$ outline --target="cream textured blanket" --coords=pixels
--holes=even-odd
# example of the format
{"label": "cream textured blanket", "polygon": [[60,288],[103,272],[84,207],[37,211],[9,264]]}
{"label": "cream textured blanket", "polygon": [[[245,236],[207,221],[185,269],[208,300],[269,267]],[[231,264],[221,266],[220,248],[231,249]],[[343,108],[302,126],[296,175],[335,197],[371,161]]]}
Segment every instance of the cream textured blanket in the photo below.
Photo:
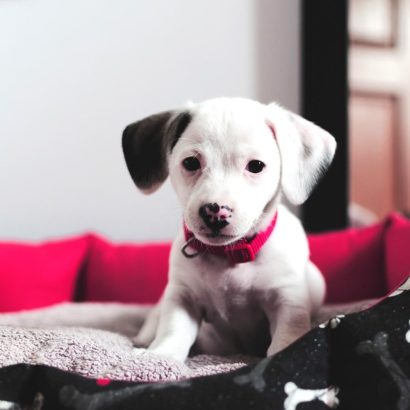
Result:
{"label": "cream textured blanket", "polygon": [[[253,362],[258,359],[242,356],[222,357],[206,355],[199,355],[188,359],[184,365],[168,358],[157,356],[144,349],[135,349],[132,345],[130,338],[136,334],[148,311],[148,307],[107,303],[69,303],[31,311],[8,314],[0,314],[0,367],[20,363],[49,365],[67,371],[94,378],[107,378],[113,380],[154,382],[176,380],[232,371]],[[359,309],[358,304],[324,310],[319,320],[324,320],[335,314]]]}

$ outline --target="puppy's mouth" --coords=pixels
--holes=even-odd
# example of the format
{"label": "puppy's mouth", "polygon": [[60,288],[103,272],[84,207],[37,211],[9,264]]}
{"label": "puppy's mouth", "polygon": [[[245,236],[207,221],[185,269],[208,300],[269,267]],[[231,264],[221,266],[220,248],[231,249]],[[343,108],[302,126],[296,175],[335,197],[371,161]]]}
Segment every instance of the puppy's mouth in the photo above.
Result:
{"label": "puppy's mouth", "polygon": [[195,233],[196,238],[205,244],[213,246],[222,246],[227,245],[236,241],[241,238],[236,235],[229,234],[225,234],[220,231],[205,231],[206,228],[202,227],[201,232],[199,233]]}

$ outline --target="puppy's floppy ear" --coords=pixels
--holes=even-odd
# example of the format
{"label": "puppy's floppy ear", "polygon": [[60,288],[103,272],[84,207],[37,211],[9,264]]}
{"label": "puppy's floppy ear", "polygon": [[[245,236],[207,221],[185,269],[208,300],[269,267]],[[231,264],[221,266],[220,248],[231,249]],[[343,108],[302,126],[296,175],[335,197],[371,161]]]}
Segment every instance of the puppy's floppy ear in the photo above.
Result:
{"label": "puppy's floppy ear", "polygon": [[122,145],[126,163],[128,169],[134,182],[141,191],[148,194],[154,192],[164,182],[168,175],[167,153],[172,151],[179,138],[189,124],[192,118],[188,111],[168,111],[150,116],[129,125],[125,129],[122,136]]}
{"label": "puppy's floppy ear", "polygon": [[304,202],[308,197],[319,179],[329,166],[332,161],[336,148],[336,141],[329,133],[318,126],[296,114],[290,112],[280,107],[276,103],[268,104],[268,123],[273,129],[278,146],[281,158],[281,180],[283,192],[291,203],[298,205]]}

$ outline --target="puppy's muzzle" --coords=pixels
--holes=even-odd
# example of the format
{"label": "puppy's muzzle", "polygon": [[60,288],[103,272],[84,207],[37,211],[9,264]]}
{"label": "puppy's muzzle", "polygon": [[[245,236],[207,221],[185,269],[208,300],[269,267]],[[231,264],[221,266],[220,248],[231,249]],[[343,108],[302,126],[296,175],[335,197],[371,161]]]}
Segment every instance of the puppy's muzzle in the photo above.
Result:
{"label": "puppy's muzzle", "polygon": [[229,223],[228,219],[232,217],[232,210],[229,206],[225,205],[220,206],[219,204],[215,203],[209,203],[200,207],[199,214],[202,219],[207,227],[211,230],[213,234],[218,234],[220,230],[226,227]]}

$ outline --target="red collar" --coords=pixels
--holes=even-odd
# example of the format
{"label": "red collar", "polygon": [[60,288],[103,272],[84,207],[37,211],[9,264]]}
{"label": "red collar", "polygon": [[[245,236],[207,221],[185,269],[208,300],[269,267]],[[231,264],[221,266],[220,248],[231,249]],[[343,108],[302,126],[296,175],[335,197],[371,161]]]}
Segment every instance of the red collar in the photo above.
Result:
{"label": "red collar", "polygon": [[[266,242],[272,233],[276,224],[278,213],[276,212],[269,226],[263,231],[256,234],[250,238],[243,238],[231,244],[220,246],[214,246],[205,244],[198,240],[184,223],[184,231],[186,243],[182,249],[183,254],[188,257],[193,257],[203,252],[207,252],[221,256],[226,256],[233,264],[250,262],[255,260],[257,254],[262,247]],[[197,251],[197,253],[191,254],[186,252],[187,246]]]}

